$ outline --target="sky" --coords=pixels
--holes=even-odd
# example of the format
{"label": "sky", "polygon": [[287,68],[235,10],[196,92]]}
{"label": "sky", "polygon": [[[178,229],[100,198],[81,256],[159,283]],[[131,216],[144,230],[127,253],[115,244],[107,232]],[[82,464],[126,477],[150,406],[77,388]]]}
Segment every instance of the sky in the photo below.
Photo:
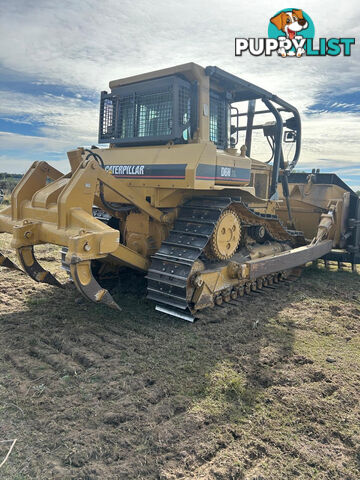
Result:
{"label": "sky", "polygon": [[[69,169],[66,152],[77,147],[97,144],[100,92],[107,89],[111,80],[192,61],[203,66],[216,65],[266,89],[295,105],[301,113],[303,133],[302,152],[297,168],[303,171],[318,167],[322,172],[335,172],[355,190],[360,190],[360,7],[357,1],[303,1],[298,6],[276,1],[255,0],[251,2],[242,0],[185,0],[181,2],[170,0],[64,0],[60,1],[48,0],[0,0],[1,15],[0,20],[0,171],[24,173],[34,160],[46,160],[64,173]],[[351,57],[311,57],[295,58],[234,56],[234,37],[266,37],[269,19],[280,10],[287,7],[301,8],[313,19],[316,37],[356,37]]]}

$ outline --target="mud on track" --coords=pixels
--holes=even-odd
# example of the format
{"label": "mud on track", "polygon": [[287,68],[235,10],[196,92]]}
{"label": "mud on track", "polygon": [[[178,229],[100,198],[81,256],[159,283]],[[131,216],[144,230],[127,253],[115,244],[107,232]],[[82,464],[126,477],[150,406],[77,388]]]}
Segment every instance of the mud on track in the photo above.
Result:
{"label": "mud on track", "polygon": [[[132,276],[117,298],[124,310],[119,313],[79,301],[73,286],[68,282],[64,290],[36,284],[19,272],[4,271],[0,270],[0,440],[18,438],[17,444],[0,474],[2,479],[16,480],[33,479],[250,479],[254,480],[293,479],[356,479],[360,477],[359,420],[360,360],[359,356],[360,276],[348,272],[304,271],[303,283],[298,282],[246,298],[236,306],[220,308],[193,325],[155,313],[152,304],[144,299],[138,279]],[[42,249],[42,263],[66,283],[66,275],[55,268],[55,261],[44,261],[48,256],[58,259],[58,252]],[[10,444],[0,443],[0,464]]]}

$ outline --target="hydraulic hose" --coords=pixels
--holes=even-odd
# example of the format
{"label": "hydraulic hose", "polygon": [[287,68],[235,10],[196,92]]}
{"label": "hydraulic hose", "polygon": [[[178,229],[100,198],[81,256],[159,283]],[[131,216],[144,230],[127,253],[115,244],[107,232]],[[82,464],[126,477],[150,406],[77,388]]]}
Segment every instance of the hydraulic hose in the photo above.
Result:
{"label": "hydraulic hose", "polygon": [[[119,212],[123,210],[121,209],[117,209],[112,205],[108,202],[106,200],[104,196],[104,185],[102,181],[100,179],[99,183],[100,191],[100,198],[102,202],[107,209],[114,214],[118,213]],[[87,160],[92,157],[96,160],[103,169],[105,169],[105,165],[103,160],[100,155],[88,149],[84,150],[89,154],[86,156],[86,160]]]}

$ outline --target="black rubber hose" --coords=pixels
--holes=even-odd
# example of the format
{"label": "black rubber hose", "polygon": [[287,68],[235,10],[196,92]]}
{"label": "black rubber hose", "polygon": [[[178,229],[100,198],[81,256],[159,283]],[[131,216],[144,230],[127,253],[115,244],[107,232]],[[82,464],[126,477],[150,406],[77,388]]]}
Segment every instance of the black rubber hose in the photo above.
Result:
{"label": "black rubber hose", "polygon": [[[105,207],[112,213],[116,213],[123,210],[114,208],[109,202],[107,202],[104,196],[104,186],[103,182],[99,179],[100,194],[100,198]],[[87,154],[86,159],[87,160],[92,157],[96,158],[95,159],[103,169],[105,169],[105,165],[103,160],[100,155],[88,149],[85,149],[85,152],[88,152],[88,156]]]}
{"label": "black rubber hose", "polygon": [[95,159],[100,165],[104,170],[105,168],[105,166],[103,161],[99,154],[96,153],[88,149],[83,150],[86,152],[88,152],[86,159],[87,161],[92,155]]}

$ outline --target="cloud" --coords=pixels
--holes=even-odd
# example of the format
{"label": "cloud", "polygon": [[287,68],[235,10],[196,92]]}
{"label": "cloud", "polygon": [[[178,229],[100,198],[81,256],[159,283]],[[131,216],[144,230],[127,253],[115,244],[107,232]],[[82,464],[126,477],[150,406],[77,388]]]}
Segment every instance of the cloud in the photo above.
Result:
{"label": "cloud", "polygon": [[[248,55],[238,59],[234,59],[233,40],[235,36],[257,36],[266,35],[268,21],[275,11],[284,5],[276,1],[271,4],[264,0],[256,0],[250,7],[247,3],[225,0],[220,4],[214,0],[183,1],[165,0],[150,3],[146,0],[137,1],[123,0],[120,7],[116,0],[105,0],[100,3],[95,0],[64,1],[56,3],[51,0],[38,0],[35,4],[20,0],[9,4],[0,19],[0,30],[2,34],[2,46],[0,60],[6,67],[38,77],[38,81],[48,81],[70,85],[81,85],[95,90],[106,88],[108,80],[191,60],[205,64],[219,64],[245,77],[249,76],[266,81],[266,77],[280,85],[288,83],[294,85],[337,81],[331,75],[327,76],[328,69],[341,67],[343,79],[355,66],[352,58],[322,59],[314,58],[292,62],[291,67],[285,66],[282,58],[256,58]],[[344,6],[334,0],[327,2],[327,11],[332,13],[326,16],[322,7],[309,1],[303,1],[303,7],[314,19],[317,36],[331,36],[338,30],[339,36],[350,35],[357,30],[344,14]],[[356,2],[352,0],[346,4],[346,11],[352,7],[356,12]],[[307,82],[308,73],[316,72],[318,79],[314,76]],[[286,67],[286,77],[282,74]]]}
{"label": "cloud", "polygon": [[10,94],[8,91],[0,91],[0,114],[3,119],[9,119],[15,122],[24,123],[39,123],[46,126],[40,130],[47,135],[51,133],[57,137],[72,130],[75,137],[83,137],[88,138],[97,131],[98,119],[98,106],[93,102],[89,101],[85,101],[80,98],[71,98],[63,96],[57,96],[49,94],[38,96],[14,92]]}
{"label": "cloud", "polygon": [[[46,95],[38,96],[14,92],[0,91],[0,116],[3,120],[17,124],[22,127],[20,133],[0,131],[0,143],[2,151],[6,151],[8,155],[0,157],[0,170],[23,173],[25,164],[28,168],[33,160],[45,160],[64,171],[68,170],[66,152],[80,146],[88,146],[97,142],[98,117],[98,106],[93,102],[84,100],[80,98],[71,98],[62,96]],[[27,134],[30,126],[35,126],[36,134]]]}
{"label": "cloud", "polygon": [[15,134],[7,132],[0,132],[0,141],[3,150],[17,150],[22,149],[30,151],[45,152],[51,152],[58,153],[69,147],[70,147],[70,142],[60,138],[41,136]]}
{"label": "cloud", "polygon": [[[269,18],[284,6],[280,1],[255,0],[251,5],[245,2],[205,0],[175,2],[171,0],[147,1],[85,0],[55,2],[51,0],[32,1],[7,2],[0,18],[0,67],[5,74],[0,78],[0,118],[20,128],[13,135],[0,134],[2,149],[8,153],[0,159],[2,168],[16,169],[34,150],[42,160],[54,154],[54,163],[67,150],[83,144],[89,145],[97,141],[99,91],[107,89],[110,80],[190,61],[206,65],[217,65],[276,94],[297,106],[303,115],[303,146],[300,164],[311,167],[314,163],[329,166],[337,164],[353,165],[357,162],[359,121],[355,113],[358,103],[334,99],[329,106],[337,102],[332,113],[305,115],[319,100],[326,110],[325,97],[332,92],[351,93],[358,91],[360,66],[359,49],[354,46],[352,57],[285,59],[275,57],[234,57],[234,37],[266,36]],[[343,36],[357,36],[357,24],[346,13],[357,10],[357,3],[353,0],[343,3],[329,0],[324,13],[323,5],[309,0],[303,0],[301,7],[313,18],[317,37]],[[253,149],[267,156],[267,151],[261,144]],[[34,128],[26,130],[26,124]]]}
{"label": "cloud", "polygon": [[[16,153],[12,152],[11,155],[4,154],[0,156],[0,172],[18,173],[23,174],[31,167],[32,163],[39,160],[35,150],[31,151],[27,154],[24,152]],[[49,163],[59,170],[64,173],[68,172],[70,169],[68,160],[65,154],[64,155],[57,157],[53,154],[49,156]]]}
{"label": "cloud", "polygon": [[[342,112],[330,113],[314,114],[302,122],[302,143],[301,154],[296,169],[309,171],[313,168],[320,168],[322,171],[335,172],[342,176],[343,173],[354,178],[359,174],[359,179],[355,180],[357,185],[360,180],[359,153],[360,149],[360,117],[354,114],[350,115]],[[254,136],[251,157],[261,160],[267,160],[270,156],[270,150],[263,136],[262,131],[258,131]],[[294,144],[289,144],[284,146],[284,156],[286,161],[291,161],[294,154]]]}

